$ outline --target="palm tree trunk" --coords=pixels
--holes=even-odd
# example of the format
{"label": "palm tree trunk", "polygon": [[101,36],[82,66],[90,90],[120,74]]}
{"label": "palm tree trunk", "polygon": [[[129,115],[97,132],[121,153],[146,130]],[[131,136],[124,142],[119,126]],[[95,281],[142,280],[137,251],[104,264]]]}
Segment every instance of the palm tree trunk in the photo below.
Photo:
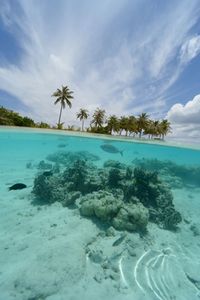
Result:
{"label": "palm tree trunk", "polygon": [[84,128],[84,118],[82,121],[82,132]]}
{"label": "palm tree trunk", "polygon": [[58,127],[60,124],[61,117],[62,111],[62,103],[61,105],[60,112],[58,122]]}

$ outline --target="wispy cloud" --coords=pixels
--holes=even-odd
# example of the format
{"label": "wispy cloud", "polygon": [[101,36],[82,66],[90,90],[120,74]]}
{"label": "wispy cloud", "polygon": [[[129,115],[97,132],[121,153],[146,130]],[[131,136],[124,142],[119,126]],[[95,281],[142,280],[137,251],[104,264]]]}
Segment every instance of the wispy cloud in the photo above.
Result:
{"label": "wispy cloud", "polygon": [[179,76],[183,68],[192,59],[199,53],[199,41],[193,30],[198,18],[198,0],[169,1],[159,6],[153,5],[154,1],[149,1],[148,10],[146,1],[111,0],[95,1],[90,0],[80,1],[70,1],[66,0],[53,1],[25,0],[15,1],[16,9],[12,8],[11,1],[2,1],[1,8],[1,17],[6,28],[16,36],[20,46],[24,51],[19,62],[0,67],[0,88],[14,95],[30,108],[30,114],[39,121],[41,119],[55,123],[57,119],[57,112],[50,94],[62,84],[67,84],[74,92],[75,97],[72,109],[64,112],[63,121],[74,123],[75,114],[81,106],[92,110],[97,106],[105,108],[108,113],[124,114],[139,113],[144,110],[155,115],[161,116],[167,105],[165,99],[166,93]]}
{"label": "wispy cloud", "polygon": [[200,35],[197,35],[190,38],[182,45],[181,50],[180,57],[181,61],[183,64],[187,63],[194,58],[200,53]]}

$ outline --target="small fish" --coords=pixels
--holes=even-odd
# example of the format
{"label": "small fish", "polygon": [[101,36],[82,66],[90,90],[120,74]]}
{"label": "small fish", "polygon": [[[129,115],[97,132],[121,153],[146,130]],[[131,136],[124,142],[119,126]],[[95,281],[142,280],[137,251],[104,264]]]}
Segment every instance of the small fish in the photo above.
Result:
{"label": "small fish", "polygon": [[194,278],[193,278],[186,273],[185,274],[186,276],[189,281],[193,284],[199,289],[199,287],[200,281]]}
{"label": "small fish", "polygon": [[9,190],[19,190],[23,189],[27,187],[25,184],[21,183],[16,183],[18,184],[15,184],[10,187],[9,186]]}
{"label": "small fish", "polygon": [[46,176],[46,177],[54,175],[53,174],[53,172],[51,171],[45,171],[41,174],[45,176]]}
{"label": "small fish", "polygon": [[106,151],[104,152],[115,153],[120,153],[122,157],[123,155],[123,151],[121,151],[114,146],[109,144],[104,144],[100,146],[102,150]]}
{"label": "small fish", "polygon": [[112,245],[113,246],[117,246],[123,242],[126,236],[127,235],[123,235],[115,241]]}

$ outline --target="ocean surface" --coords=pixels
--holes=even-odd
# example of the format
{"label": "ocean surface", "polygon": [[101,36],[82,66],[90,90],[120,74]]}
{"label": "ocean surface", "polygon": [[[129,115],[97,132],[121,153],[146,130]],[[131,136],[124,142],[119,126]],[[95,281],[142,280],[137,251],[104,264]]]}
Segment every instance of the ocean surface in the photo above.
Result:
{"label": "ocean surface", "polygon": [[160,144],[130,141],[100,137],[92,137],[55,132],[0,128],[0,296],[0,300],[47,300],[82,299],[153,300],[200,300],[200,148],[196,147],[170,146],[166,143]]}

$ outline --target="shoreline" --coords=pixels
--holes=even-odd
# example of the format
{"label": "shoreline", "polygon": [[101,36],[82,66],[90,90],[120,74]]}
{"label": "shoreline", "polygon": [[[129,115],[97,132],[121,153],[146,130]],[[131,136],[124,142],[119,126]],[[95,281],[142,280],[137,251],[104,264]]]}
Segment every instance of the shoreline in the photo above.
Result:
{"label": "shoreline", "polygon": [[156,145],[170,147],[182,148],[200,151],[200,144],[187,144],[180,142],[174,142],[167,140],[161,141],[163,140],[153,140],[140,138],[136,138],[124,136],[117,136],[102,134],[94,133],[90,133],[78,131],[61,130],[53,129],[48,129],[36,128],[28,127],[8,126],[0,125],[0,132],[5,131],[11,131],[11,132],[15,131],[23,133],[35,133],[60,135],[73,136],[85,138],[89,138],[104,139],[118,141],[126,142],[143,144]]}

